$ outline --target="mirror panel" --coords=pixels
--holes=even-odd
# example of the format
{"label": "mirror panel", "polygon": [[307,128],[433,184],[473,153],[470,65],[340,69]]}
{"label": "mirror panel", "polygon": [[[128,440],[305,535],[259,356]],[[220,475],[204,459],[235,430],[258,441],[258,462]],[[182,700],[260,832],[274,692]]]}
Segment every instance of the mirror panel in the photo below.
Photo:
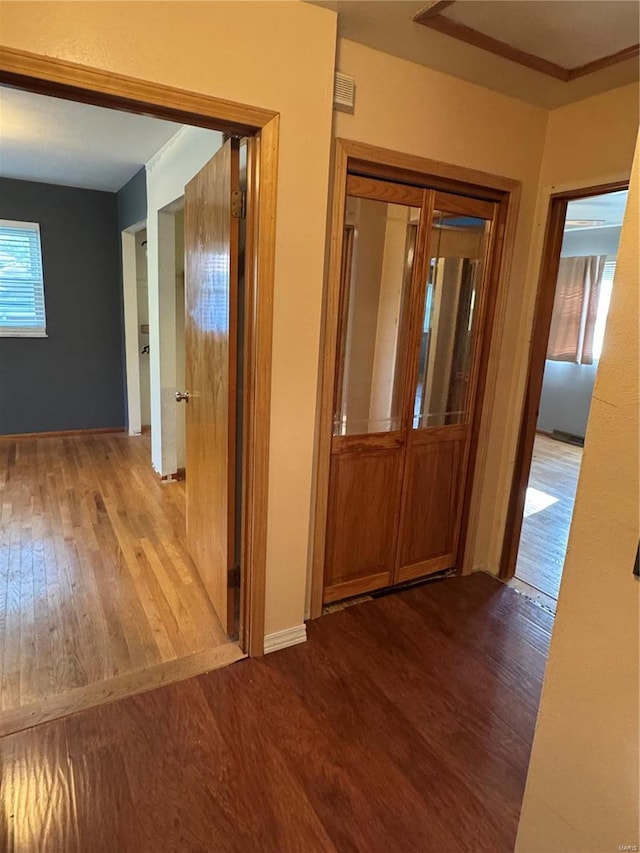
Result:
{"label": "mirror panel", "polygon": [[413,429],[464,423],[468,420],[469,396],[469,385],[471,377],[473,344],[477,321],[477,309],[490,223],[486,219],[434,210],[430,240],[428,275],[424,307],[417,382],[414,396]]}
{"label": "mirror panel", "polygon": [[407,340],[410,297],[416,239],[421,208],[347,195],[343,244],[341,325],[334,416],[334,435],[354,435],[395,431],[401,428],[404,373],[402,367]]}

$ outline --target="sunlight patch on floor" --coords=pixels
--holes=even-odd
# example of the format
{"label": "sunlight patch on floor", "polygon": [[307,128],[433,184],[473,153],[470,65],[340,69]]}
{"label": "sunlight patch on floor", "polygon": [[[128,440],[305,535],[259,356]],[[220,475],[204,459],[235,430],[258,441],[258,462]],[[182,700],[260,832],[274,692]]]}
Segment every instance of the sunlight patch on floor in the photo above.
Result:
{"label": "sunlight patch on floor", "polygon": [[526,496],[524,512],[524,517],[526,518],[548,508],[550,506],[556,503],[559,499],[553,496],[529,486],[526,492]]}

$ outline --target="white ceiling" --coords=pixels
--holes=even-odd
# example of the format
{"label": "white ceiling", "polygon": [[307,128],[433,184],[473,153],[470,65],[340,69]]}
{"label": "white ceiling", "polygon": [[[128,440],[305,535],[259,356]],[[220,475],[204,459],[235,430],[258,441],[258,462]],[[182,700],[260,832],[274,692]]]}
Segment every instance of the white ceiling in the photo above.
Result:
{"label": "white ceiling", "polygon": [[[567,82],[549,76],[417,23],[411,18],[425,7],[425,0],[305,0],[338,12],[338,32],[341,37],[546,108],[554,108],[639,80],[638,59],[631,59]],[[559,49],[564,50],[563,61],[572,61],[587,54],[592,57],[605,55],[620,36],[619,18],[623,21],[627,34],[627,43],[638,40],[638,25],[628,23],[637,19],[638,3],[633,0],[535,0],[458,0],[443,13],[449,16],[456,7],[475,7],[500,27],[508,27],[502,20],[505,6],[511,8],[510,16],[516,16],[510,26],[519,39],[534,39],[538,48],[552,44],[555,58]],[[518,17],[520,8],[540,6],[541,30],[535,32]],[[570,47],[578,30],[583,45]],[[601,21],[608,18],[608,10],[616,12],[604,26]],[[562,35],[557,30],[559,17],[563,21]],[[349,75],[349,68],[339,66],[339,70]],[[572,59],[569,50],[576,52]],[[553,29],[553,40],[548,33]],[[616,31],[611,35],[609,26]]]}
{"label": "white ceiling", "polygon": [[567,207],[567,225],[566,230],[576,230],[568,223],[572,220],[576,221],[593,222],[591,226],[585,224],[583,227],[602,227],[621,226],[623,219],[628,193],[627,190],[603,194],[570,202]]}
{"label": "white ceiling", "polygon": [[638,43],[640,4],[634,0],[489,0],[458,0],[443,11],[444,17],[469,27],[518,49],[566,68],[574,68],[617,52]]}
{"label": "white ceiling", "polygon": [[114,192],[118,190],[180,130],[180,124],[31,93],[6,87],[0,87],[0,176],[4,177]]}

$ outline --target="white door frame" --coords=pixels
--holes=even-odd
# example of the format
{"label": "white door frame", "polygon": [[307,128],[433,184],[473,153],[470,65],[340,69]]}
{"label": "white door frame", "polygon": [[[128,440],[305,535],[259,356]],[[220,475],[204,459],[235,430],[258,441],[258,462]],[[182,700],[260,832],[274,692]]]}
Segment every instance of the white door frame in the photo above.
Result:
{"label": "white door frame", "polygon": [[136,252],[136,234],[147,227],[146,219],[125,229],[121,233],[122,275],[125,355],[126,401],[126,414],[128,435],[141,435],[141,414],[138,315],[137,271]]}

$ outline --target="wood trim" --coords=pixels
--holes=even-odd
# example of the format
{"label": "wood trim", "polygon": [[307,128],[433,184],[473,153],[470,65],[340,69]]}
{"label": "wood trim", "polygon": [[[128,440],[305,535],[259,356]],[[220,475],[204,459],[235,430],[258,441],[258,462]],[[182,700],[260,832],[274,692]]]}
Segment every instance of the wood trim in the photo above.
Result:
{"label": "wood trim", "polygon": [[236,134],[250,134],[265,126],[276,116],[275,112],[153,82],[147,81],[54,58],[0,46],[0,82],[43,94],[125,111],[147,113],[156,117]]}
{"label": "wood trim", "polygon": [[586,186],[578,188],[568,189],[553,193],[549,196],[550,200],[557,198],[562,198],[568,201],[585,198],[589,197],[593,195],[606,194],[612,192],[628,190],[629,182],[627,178],[620,178],[622,179],[610,181],[604,184]]}
{"label": "wood trim", "polygon": [[250,162],[248,199],[257,199],[257,204],[249,202],[247,229],[247,257],[254,260],[247,270],[247,292],[253,294],[246,316],[247,362],[247,395],[252,404],[246,407],[244,468],[245,472],[244,547],[246,571],[243,578],[244,592],[245,629],[242,647],[251,657],[264,654],[268,499],[273,319],[273,302],[275,271],[275,238],[279,137],[279,116],[276,115],[256,136]]}
{"label": "wood trim", "polygon": [[229,642],[222,645],[175,660],[163,662],[143,669],[125,673],[59,694],[54,695],[41,701],[0,712],[0,738],[8,735],[100,705],[106,704],[218,669],[245,658],[236,643]]}
{"label": "wood trim", "polygon": [[585,187],[551,195],[547,218],[535,307],[524,400],[509,500],[498,576],[503,579],[511,578],[515,574],[523,517],[526,492],[530,471],[542,385],[564,230],[568,202],[573,199],[627,189],[629,181],[620,181],[593,187]]}
{"label": "wood trim", "polygon": [[430,574],[453,568],[455,566],[456,558],[455,553],[436,557],[416,563],[397,568],[396,575],[396,582],[398,584],[424,577]]}
{"label": "wood trim", "polygon": [[429,3],[414,16],[413,20],[417,23],[468,44],[566,83],[625,61],[637,58],[640,54],[640,44],[634,44],[617,52],[574,68],[568,68],[512,46],[504,42],[454,20],[442,14],[452,4],[453,0]]}
{"label": "wood trim", "polygon": [[637,58],[640,54],[640,44],[636,44],[622,50],[569,70],[569,82],[578,78],[598,71],[628,60]]}
{"label": "wood trim", "polygon": [[398,184],[363,176],[357,176],[349,174],[347,178],[347,195],[390,203],[418,207],[422,207],[423,195],[422,190],[405,184]]}
{"label": "wood trim", "polygon": [[384,433],[373,433],[366,435],[359,434],[355,435],[337,436],[333,436],[332,443],[332,454],[348,453],[352,454],[361,452],[370,453],[378,450],[383,451],[385,450],[396,449],[404,445],[404,436],[402,432],[392,431]]}
{"label": "wood trim", "polygon": [[455,0],[433,0],[427,3],[413,16],[413,20],[418,23],[424,23],[424,21],[443,12],[447,8],[453,4]]}
{"label": "wood trim", "polygon": [[327,604],[341,599],[374,591],[387,587],[389,584],[390,576],[389,572],[383,572],[367,577],[346,581],[327,587],[324,592],[324,603]]}
{"label": "wood trim", "polygon": [[[497,312],[499,322],[491,322],[485,333],[481,358],[487,362],[490,345],[503,328],[508,294],[508,284],[522,182],[509,178],[378,147],[355,141],[338,138],[334,142],[331,218],[328,234],[328,259],[321,333],[321,357],[314,480],[313,528],[311,542],[310,619],[322,614],[324,568],[333,422],[334,387],[340,303],[341,256],[347,176],[349,172],[443,190],[500,203],[504,216],[500,223],[504,231],[500,269],[495,281],[495,307],[489,303],[487,310]],[[467,483],[462,518],[463,530],[458,548],[460,567],[467,558],[468,543],[473,541],[477,527],[478,510],[471,487]],[[477,389],[476,416],[479,420],[484,413],[486,399],[492,399],[495,389],[496,375],[495,364],[491,373],[486,363],[481,365]],[[483,469],[486,458],[487,440],[485,435],[471,444],[467,477],[474,486]],[[357,590],[340,595],[356,595]],[[375,583],[380,585],[380,577],[376,576]]]}
{"label": "wood trim", "polygon": [[321,616],[323,601],[323,586],[326,534],[334,408],[334,390],[340,307],[342,244],[344,228],[348,154],[342,140],[336,140],[333,152],[333,180],[331,198],[331,211],[328,230],[328,258],[320,342],[320,365],[315,464],[313,522],[311,545],[311,573],[310,618]]}
{"label": "wood trim", "polygon": [[409,444],[415,446],[437,442],[448,441],[464,441],[468,438],[469,426],[464,424],[455,424],[433,427],[422,427],[418,429],[412,429],[409,435]]}
{"label": "wood trim", "polygon": [[336,140],[348,160],[350,173],[409,183],[428,189],[443,190],[447,192],[469,195],[473,197],[499,201],[505,192],[512,192],[520,186],[520,181],[469,168],[396,151],[351,140],[341,138]]}
{"label": "wood trim", "polygon": [[569,70],[555,63],[521,50],[472,28],[441,15],[434,15],[415,22],[451,37],[516,63],[565,82],[569,80]]}
{"label": "wood trim", "polygon": [[122,433],[126,431],[126,427],[104,427],[102,428],[97,428],[70,430],[50,431],[31,433],[9,434],[0,434],[0,441],[28,440],[51,438],[60,438],[83,435],[98,434],[105,434]]}
{"label": "wood trim", "polygon": [[243,630],[240,640],[241,648],[252,656],[263,654],[264,644],[266,549],[268,491],[272,332],[275,255],[275,230],[279,133],[279,113],[53,58],[0,46],[0,83],[17,86],[26,90],[105,107],[140,113],[197,126],[208,127],[228,133],[254,136],[255,153],[249,183],[248,241],[247,254],[252,260],[248,273],[247,288],[252,290],[252,309],[248,318],[247,337],[251,339],[251,346],[245,417],[246,452],[245,517],[243,552],[246,556],[243,577]]}
{"label": "wood trim", "polygon": [[434,208],[439,211],[457,215],[475,217],[487,220],[492,221],[495,215],[495,202],[479,199],[467,198],[439,191],[435,193]]}

